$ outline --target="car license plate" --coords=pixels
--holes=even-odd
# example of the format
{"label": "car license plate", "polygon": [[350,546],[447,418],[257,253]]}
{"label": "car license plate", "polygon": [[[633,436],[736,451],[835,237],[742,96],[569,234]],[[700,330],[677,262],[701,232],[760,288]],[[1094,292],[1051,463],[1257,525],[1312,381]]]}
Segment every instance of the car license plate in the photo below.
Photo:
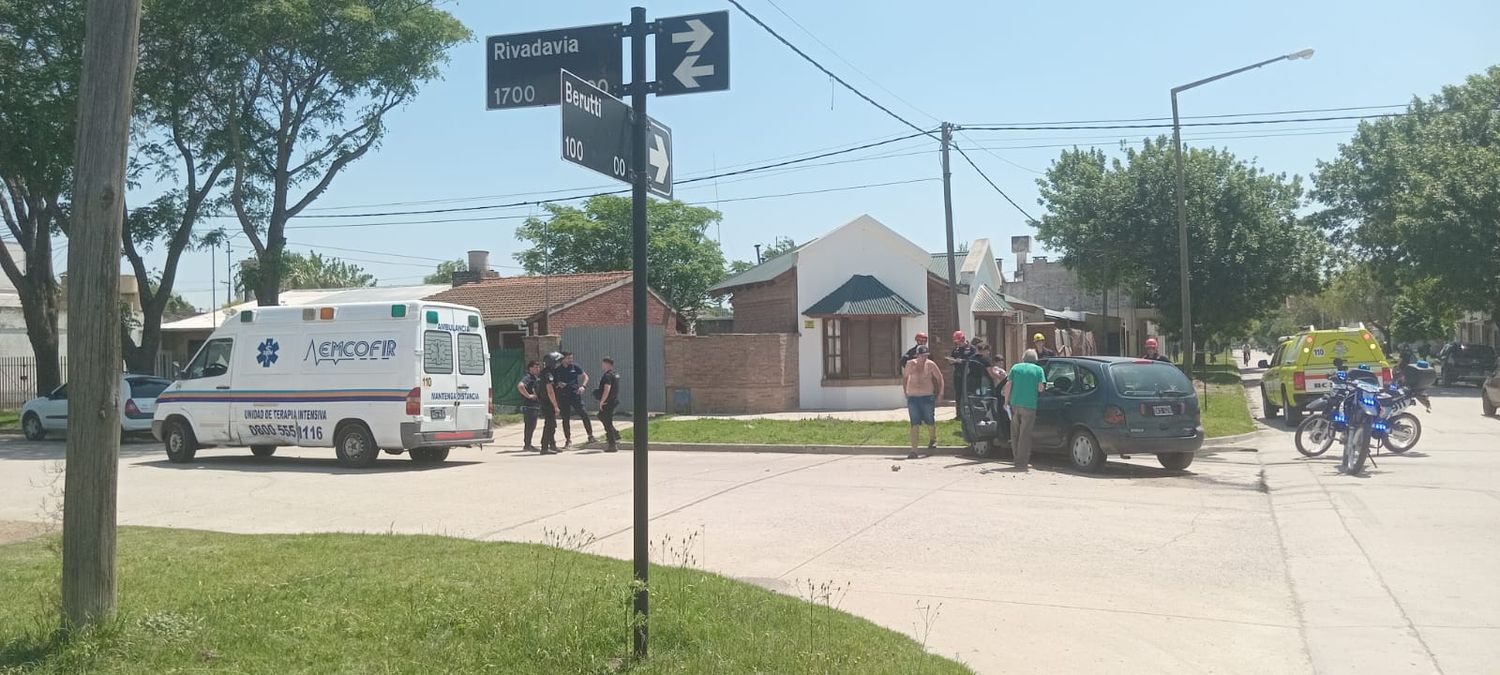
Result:
{"label": "car license plate", "polygon": [[433,420],[444,420],[447,416],[447,410],[444,408],[432,408],[430,411],[430,418]]}
{"label": "car license plate", "polygon": [[1156,405],[1152,407],[1154,416],[1171,416],[1176,413],[1172,405]]}

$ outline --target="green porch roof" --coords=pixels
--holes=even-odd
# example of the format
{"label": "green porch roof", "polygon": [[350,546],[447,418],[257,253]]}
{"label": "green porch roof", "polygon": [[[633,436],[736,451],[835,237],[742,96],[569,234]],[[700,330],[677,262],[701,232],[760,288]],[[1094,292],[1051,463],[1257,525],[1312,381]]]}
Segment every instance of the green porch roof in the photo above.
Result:
{"label": "green porch roof", "polygon": [[871,275],[854,275],[838,288],[806,309],[803,314],[809,316],[853,315],[919,316],[924,313]]}

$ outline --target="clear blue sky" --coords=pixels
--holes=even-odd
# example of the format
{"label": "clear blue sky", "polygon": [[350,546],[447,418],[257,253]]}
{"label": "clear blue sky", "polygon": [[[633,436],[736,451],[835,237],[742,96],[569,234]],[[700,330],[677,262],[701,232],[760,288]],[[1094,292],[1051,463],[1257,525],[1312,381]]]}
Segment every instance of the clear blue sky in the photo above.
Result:
{"label": "clear blue sky", "polygon": [[[1183,116],[1401,103],[1500,62],[1500,3],[1486,0],[1416,3],[1381,0],[1314,2],[1120,2],[1034,3],[775,0],[780,7],[870,78],[832,54],[765,0],[743,0],[747,8],[866,93],[918,124],[1050,121],[1169,116],[1169,89],[1176,85],[1308,46],[1318,51],[1312,60],[1276,64],[1184,94]],[[560,160],[558,108],[487,112],[483,107],[485,35],[627,20],[629,3],[583,0],[553,3],[463,0],[446,5],[476,36],[453,50],[442,80],[430,83],[409,106],[389,116],[384,145],[340,176],[315,208],[528,193],[608,185],[608,179]],[[678,179],[739,165],[900,134],[906,128],[832,83],[727,4],[710,0],[659,0],[647,6],[652,17],[730,9],[733,69],[730,92],[651,99],[650,114],[673,129]],[[727,259],[754,259],[753,245],[784,235],[803,242],[866,212],[929,250],[942,250],[944,239],[941,183],[934,180],[909,185],[720,204],[724,219],[718,231]],[[293,220],[287,238],[300,250],[323,245],[388,253],[383,255],[334,251],[373,272],[383,285],[418,282],[434,263],[420,258],[461,258],[468,249],[489,249],[494,265],[514,265],[516,219],[529,209],[486,213],[511,218],[488,221],[343,229],[295,229],[313,223],[418,220],[437,216],[340,221]],[[678,199],[709,201],[941,176],[935,142],[915,140],[887,147],[893,153],[929,152],[682,187]],[[1119,132],[1103,131],[974,132],[959,142],[1001,149],[970,154],[993,179],[1033,215],[1039,215],[1035,180],[1062,148],[1006,148],[1064,143],[1118,145]],[[1185,138],[1227,147],[1271,170],[1306,176],[1350,134],[1353,121],[1185,133]],[[989,236],[1004,253],[1011,235],[1030,233],[1022,217],[955,155],[954,214],[958,241]],[[199,307],[209,304],[209,253],[196,251],[185,258],[178,286]],[[502,197],[430,206],[467,206],[528,198]],[[236,240],[236,258],[249,251],[242,237]],[[1295,131],[1303,135],[1242,138]],[[223,250],[215,260],[223,282]]]}

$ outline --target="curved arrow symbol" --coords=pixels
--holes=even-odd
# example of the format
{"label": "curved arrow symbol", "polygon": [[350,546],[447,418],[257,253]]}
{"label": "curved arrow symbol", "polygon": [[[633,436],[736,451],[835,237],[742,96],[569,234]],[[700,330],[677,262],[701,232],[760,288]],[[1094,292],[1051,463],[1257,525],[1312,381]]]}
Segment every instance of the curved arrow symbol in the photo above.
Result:
{"label": "curved arrow symbol", "polygon": [[714,75],[715,69],[714,65],[697,65],[698,55],[694,54],[686,57],[672,73],[686,88],[698,88],[700,84],[696,78]]}
{"label": "curved arrow symbol", "polygon": [[695,18],[685,21],[690,30],[687,32],[673,33],[671,42],[676,43],[691,42],[687,50],[690,54],[699,52],[714,34],[701,20]]}
{"label": "curved arrow symbol", "polygon": [[665,185],[667,180],[667,174],[670,163],[670,158],[663,144],[663,137],[659,134],[653,132],[653,146],[648,149],[648,163],[655,169],[654,182]]}

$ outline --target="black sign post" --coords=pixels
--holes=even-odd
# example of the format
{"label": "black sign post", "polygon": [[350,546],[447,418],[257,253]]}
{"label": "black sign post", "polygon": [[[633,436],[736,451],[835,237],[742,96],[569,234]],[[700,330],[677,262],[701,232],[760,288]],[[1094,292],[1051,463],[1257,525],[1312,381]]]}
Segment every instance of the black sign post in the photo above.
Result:
{"label": "black sign post", "polygon": [[632,253],[633,405],[632,418],[633,440],[633,494],[634,652],[639,659],[648,654],[649,580],[649,544],[648,449],[647,399],[649,395],[647,359],[648,319],[648,247],[647,206],[648,202],[647,141],[649,122],[646,103],[651,84],[646,78],[646,41],[649,31],[644,7],[632,7],[629,28],[632,64],[631,100],[634,120],[631,136],[632,160]]}
{"label": "black sign post", "polygon": [[565,69],[609,92],[618,91],[622,83],[623,66],[620,24],[602,24],[536,32],[491,36],[486,41],[487,78],[486,83],[486,107],[490,110],[558,105],[560,101],[558,71]]}
{"label": "black sign post", "polygon": [[729,20],[727,11],[715,12],[657,19],[658,29],[655,48],[658,95],[672,95],[725,90],[729,88]]}

